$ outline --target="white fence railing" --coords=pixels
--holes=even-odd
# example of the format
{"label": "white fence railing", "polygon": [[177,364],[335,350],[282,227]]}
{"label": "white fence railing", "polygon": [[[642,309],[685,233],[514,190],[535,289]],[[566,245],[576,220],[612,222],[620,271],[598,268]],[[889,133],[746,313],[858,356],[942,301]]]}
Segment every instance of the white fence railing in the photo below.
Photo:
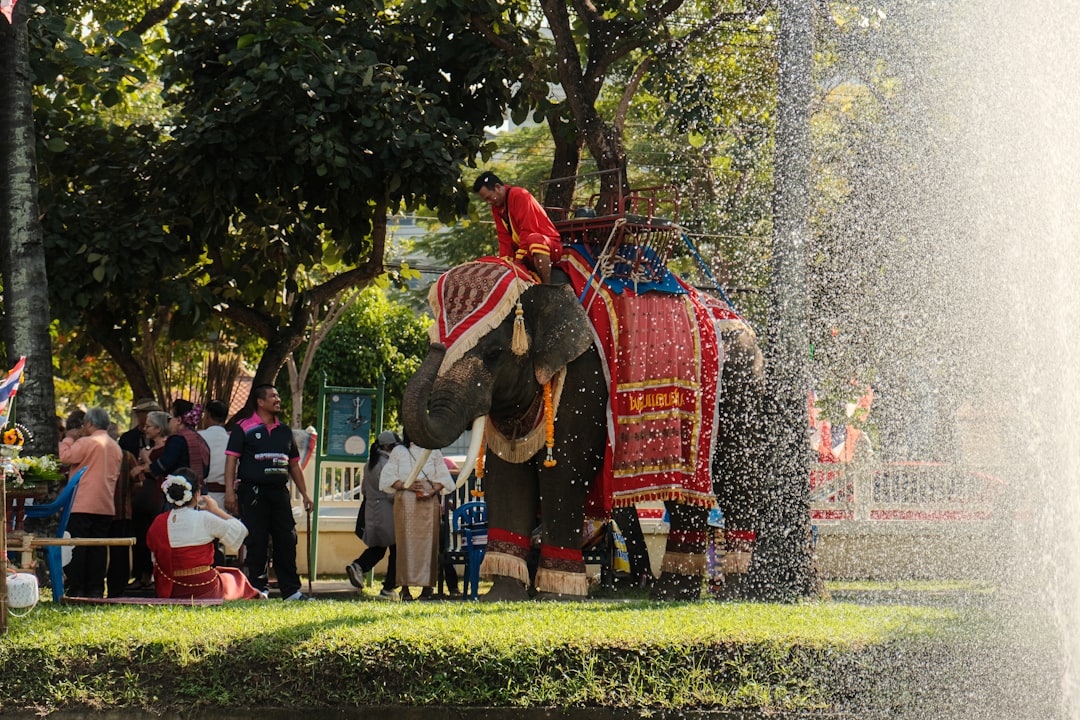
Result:
{"label": "white fence railing", "polygon": [[816,520],[979,520],[991,518],[1003,485],[1002,481],[992,476],[960,465],[928,462],[859,462],[847,464],[816,463],[811,466],[811,515]]}
{"label": "white fence railing", "polygon": [[[816,463],[811,466],[810,506],[813,520],[978,520],[990,518],[1003,487],[999,479],[960,465],[924,462],[881,463],[876,462]],[[318,495],[320,509],[330,511],[358,508],[362,500],[361,488],[364,464],[324,462],[320,465],[321,480],[314,485],[314,461],[306,471],[312,497]],[[454,508],[475,498],[470,497],[471,481],[458,490],[453,497]],[[294,502],[298,504],[299,497],[294,493]]]}
{"label": "white fence railing", "polygon": [[[314,459],[305,470],[305,477],[308,482],[311,498],[319,497],[320,511],[344,508],[358,508],[362,501],[362,482],[365,467],[364,463],[322,461],[319,467],[321,478],[315,483]],[[467,482],[452,495],[454,508],[473,499],[470,495],[470,491],[474,486],[474,479]],[[299,497],[294,488],[293,495],[293,505],[299,505]],[[452,477],[457,481],[457,473],[452,471]]]}

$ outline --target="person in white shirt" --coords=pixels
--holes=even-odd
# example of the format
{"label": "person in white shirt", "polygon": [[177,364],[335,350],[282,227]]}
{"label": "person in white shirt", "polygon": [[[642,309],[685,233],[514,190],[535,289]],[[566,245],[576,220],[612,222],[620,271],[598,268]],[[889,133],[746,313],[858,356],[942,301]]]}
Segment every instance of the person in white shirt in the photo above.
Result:
{"label": "person in white shirt", "polygon": [[225,488],[224,479],[226,451],[229,435],[225,427],[228,414],[228,407],[221,400],[210,400],[204,408],[206,428],[198,430],[198,434],[204,439],[210,451],[209,469],[206,481],[209,496],[213,498],[219,506],[224,507]]}
{"label": "person in white shirt", "polygon": [[409,586],[422,586],[421,599],[432,597],[437,580],[441,501],[439,496],[449,494],[454,488],[453,480],[440,451],[433,449],[415,480],[407,489],[404,484],[424,450],[411,442],[407,433],[403,433],[405,443],[394,448],[379,478],[379,489],[385,492],[396,492],[394,503],[394,522],[397,551],[396,584],[401,587],[401,600],[411,600]]}

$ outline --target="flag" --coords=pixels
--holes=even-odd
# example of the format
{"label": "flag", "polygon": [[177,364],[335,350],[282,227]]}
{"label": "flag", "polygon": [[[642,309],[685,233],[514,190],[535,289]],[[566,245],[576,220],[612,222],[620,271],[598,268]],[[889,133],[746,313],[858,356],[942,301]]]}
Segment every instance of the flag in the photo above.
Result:
{"label": "flag", "polygon": [[0,0],[0,13],[8,20],[9,24],[12,23],[12,19],[15,3],[16,5],[17,0]]}
{"label": "flag", "polygon": [[0,383],[0,428],[6,426],[8,419],[8,410],[10,402],[14,397],[22,380],[23,369],[25,364],[25,355],[19,359],[14,368],[8,374],[5,380]]}

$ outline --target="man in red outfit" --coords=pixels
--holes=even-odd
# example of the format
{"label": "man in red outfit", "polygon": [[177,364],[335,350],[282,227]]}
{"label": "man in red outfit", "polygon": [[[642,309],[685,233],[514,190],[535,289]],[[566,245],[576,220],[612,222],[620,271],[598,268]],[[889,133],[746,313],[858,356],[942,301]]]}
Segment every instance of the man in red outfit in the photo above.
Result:
{"label": "man in red outfit", "polygon": [[493,173],[488,171],[481,174],[474,183],[473,189],[491,208],[499,240],[499,256],[517,261],[536,273],[544,284],[551,284],[551,266],[561,258],[562,243],[558,232],[539,202],[524,188],[506,185]]}

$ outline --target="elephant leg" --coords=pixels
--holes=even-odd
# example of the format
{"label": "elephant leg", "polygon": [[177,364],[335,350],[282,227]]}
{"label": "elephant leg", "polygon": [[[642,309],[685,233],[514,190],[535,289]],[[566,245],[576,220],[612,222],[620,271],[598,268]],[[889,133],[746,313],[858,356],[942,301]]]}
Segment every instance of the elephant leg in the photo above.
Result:
{"label": "elephant leg", "polygon": [[540,556],[535,581],[537,599],[580,599],[588,596],[588,583],[582,551],[586,497],[603,460],[602,450],[605,439],[605,425],[598,419],[576,409],[577,396],[587,395],[586,389],[576,391],[569,378],[555,431],[553,453],[557,463],[551,467],[544,466],[545,449],[532,459],[539,481],[542,526]]}
{"label": "elephant leg", "polygon": [[530,464],[513,464],[503,461],[492,453],[487,453],[483,484],[487,506],[488,532],[488,543],[481,569],[481,575],[492,580],[492,589],[481,598],[488,601],[529,599],[530,575],[527,562],[532,549],[531,536],[538,522],[539,496],[535,475]]}
{"label": "elephant leg", "polygon": [[753,531],[734,529],[725,529],[724,534],[724,552],[722,562],[723,584],[715,595],[720,599],[738,599],[747,597],[749,593],[747,580],[757,534]]}
{"label": "elephant leg", "polygon": [[767,476],[765,469],[768,446],[764,408],[764,362],[753,333],[740,324],[735,324],[723,333],[725,360],[723,375],[723,393],[719,407],[719,427],[713,465],[714,491],[725,521],[725,545],[722,563],[723,584],[717,593],[718,597],[734,599],[747,596],[747,581],[756,535],[755,530],[763,526],[763,499],[769,495],[763,483]]}
{"label": "elephant leg", "polygon": [[657,600],[695,600],[700,598],[706,561],[706,554],[708,509],[691,505],[666,502],[669,516],[670,527],[660,575],[651,592],[651,598]]}
{"label": "elephant leg", "polygon": [[571,458],[564,456],[554,468],[542,467],[542,458],[534,459],[540,480],[542,520],[540,556],[535,580],[536,600],[584,598],[588,593],[586,570],[582,552],[585,498],[587,493],[587,483],[581,479]]}

